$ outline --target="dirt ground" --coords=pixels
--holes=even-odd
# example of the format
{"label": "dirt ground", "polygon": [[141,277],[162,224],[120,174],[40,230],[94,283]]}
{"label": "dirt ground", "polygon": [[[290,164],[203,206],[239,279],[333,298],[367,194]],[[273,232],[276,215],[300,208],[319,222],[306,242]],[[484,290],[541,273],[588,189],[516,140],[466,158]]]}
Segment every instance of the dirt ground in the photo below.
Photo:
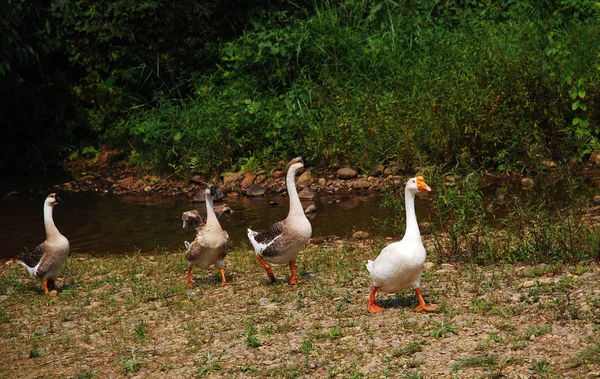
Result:
{"label": "dirt ground", "polygon": [[288,285],[289,267],[274,266],[277,283],[270,284],[264,271],[247,246],[233,247],[226,259],[227,286],[221,287],[218,271],[194,270],[195,289],[185,288],[186,261],[182,252],[143,252],[126,256],[92,257],[81,255],[70,258],[58,283],[59,297],[47,298],[41,290],[41,284],[30,280],[23,269],[12,261],[3,263],[0,269],[0,377],[7,378],[153,378],[212,377],[235,378],[383,378],[388,377],[411,378],[583,378],[600,377],[600,269],[595,262],[584,262],[575,266],[551,265],[484,267],[438,263],[434,252],[430,253],[421,284],[427,301],[438,306],[436,313],[416,313],[416,298],[410,288],[396,295],[377,294],[385,312],[371,315],[366,311],[371,282],[364,264],[378,254],[386,240],[354,242],[335,241],[305,248],[298,259],[301,285]]}

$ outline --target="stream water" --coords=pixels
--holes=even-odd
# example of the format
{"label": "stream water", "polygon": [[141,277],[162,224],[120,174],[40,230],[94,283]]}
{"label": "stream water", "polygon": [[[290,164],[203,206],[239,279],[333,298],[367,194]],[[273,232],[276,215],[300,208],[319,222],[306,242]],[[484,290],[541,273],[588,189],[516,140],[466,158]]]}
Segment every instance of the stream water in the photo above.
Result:
{"label": "stream water", "polygon": [[[153,253],[158,247],[174,251],[183,247],[183,240],[191,241],[195,235],[194,229],[182,229],[181,216],[183,212],[194,208],[205,215],[205,204],[193,203],[186,199],[155,196],[118,196],[93,192],[79,193],[60,193],[65,202],[54,207],[54,220],[60,231],[70,240],[72,252],[96,255],[132,253],[139,250],[143,253]],[[341,237],[348,237],[358,230],[366,231],[376,236],[391,236],[396,233],[383,227],[386,218],[404,223],[404,214],[398,216],[380,207],[381,198],[374,196],[356,196],[318,197],[311,201],[302,202],[304,207],[314,203],[318,212],[310,216],[314,237],[335,235]],[[1,239],[0,258],[12,258],[26,248],[33,249],[46,238],[43,222],[43,204],[47,192],[20,193],[0,200],[0,215]],[[223,203],[230,207],[233,212],[220,215],[221,226],[229,233],[232,245],[244,244],[249,246],[246,229],[262,230],[272,223],[284,219],[289,209],[287,196],[250,198],[241,196],[237,198],[227,198]],[[426,212],[427,201],[417,201],[418,213]]]}

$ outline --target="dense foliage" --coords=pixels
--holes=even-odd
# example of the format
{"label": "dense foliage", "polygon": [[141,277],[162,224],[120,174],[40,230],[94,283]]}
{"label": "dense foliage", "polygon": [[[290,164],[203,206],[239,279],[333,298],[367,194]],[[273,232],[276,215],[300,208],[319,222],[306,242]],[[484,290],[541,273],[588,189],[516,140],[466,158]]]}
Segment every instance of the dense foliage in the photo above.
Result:
{"label": "dense foliage", "polygon": [[[145,167],[178,171],[218,172],[256,162],[266,166],[299,152],[334,163],[348,163],[365,170],[378,163],[394,163],[406,171],[425,164],[449,163],[470,169],[512,170],[535,169],[541,159],[550,158],[560,161],[579,161],[600,147],[598,143],[600,101],[600,9],[596,1],[582,0],[497,2],[490,0],[432,2],[423,0],[323,1],[306,3],[159,1],[80,1],[54,1],[51,8],[29,7],[20,1],[8,6],[1,23],[4,47],[9,49],[0,62],[0,79],[10,85],[3,88],[1,104],[27,113],[16,118],[11,130],[24,130],[36,139],[36,151],[54,148],[62,154],[105,143],[131,148],[131,160]],[[60,136],[60,141],[43,137],[48,133]],[[26,164],[35,165],[37,157],[28,157]],[[48,113],[55,119],[48,125]]]}

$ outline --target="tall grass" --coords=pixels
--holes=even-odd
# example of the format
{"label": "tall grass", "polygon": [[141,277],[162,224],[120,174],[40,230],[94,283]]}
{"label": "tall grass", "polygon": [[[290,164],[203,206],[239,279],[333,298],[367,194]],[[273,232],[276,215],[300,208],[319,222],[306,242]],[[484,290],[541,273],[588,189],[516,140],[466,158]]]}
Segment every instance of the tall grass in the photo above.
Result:
{"label": "tall grass", "polygon": [[120,131],[135,137],[135,159],[155,167],[168,166],[179,171],[189,169],[191,159],[202,163],[193,167],[201,171],[221,171],[233,167],[242,159],[256,158],[268,164],[301,151],[311,158],[326,158],[332,163],[349,163],[366,170],[376,163],[394,162],[404,169],[413,170],[422,160],[432,164],[453,163],[468,168],[512,171],[536,168],[541,159],[550,157],[561,161],[580,160],[598,146],[598,100],[600,77],[600,46],[596,42],[600,26],[598,6],[585,2],[588,12],[572,17],[575,10],[564,5],[554,13],[546,12],[542,6],[525,2],[501,7],[485,1],[474,7],[416,1],[401,4],[387,1],[323,2],[302,17],[281,11],[256,20],[241,38],[221,46],[222,62],[216,74],[202,76],[196,83],[196,93],[183,104],[165,101],[151,112],[129,118],[120,125]]}

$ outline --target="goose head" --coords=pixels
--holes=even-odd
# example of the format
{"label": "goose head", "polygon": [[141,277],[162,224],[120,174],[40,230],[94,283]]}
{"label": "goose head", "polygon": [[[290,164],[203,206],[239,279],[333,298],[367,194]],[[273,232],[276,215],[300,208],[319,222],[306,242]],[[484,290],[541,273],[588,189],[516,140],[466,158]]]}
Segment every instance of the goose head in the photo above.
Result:
{"label": "goose head", "polygon": [[285,172],[290,172],[288,171],[293,170],[293,172],[297,172],[302,169],[311,165],[311,164],[306,161],[303,155],[301,155],[293,159],[287,164]]}
{"label": "goose head", "polygon": [[46,204],[52,206],[52,207],[59,203],[62,203],[63,201],[59,196],[57,193],[52,193],[48,195],[45,201]]}
{"label": "goose head", "polygon": [[216,186],[215,185],[211,185],[210,187],[205,190],[205,194],[210,196],[214,199],[219,199],[223,198],[224,195],[222,191],[218,190]]}
{"label": "goose head", "polygon": [[422,176],[418,176],[408,180],[406,184],[405,191],[412,193],[413,195],[416,194],[420,192],[429,192],[432,190],[431,189]]}

